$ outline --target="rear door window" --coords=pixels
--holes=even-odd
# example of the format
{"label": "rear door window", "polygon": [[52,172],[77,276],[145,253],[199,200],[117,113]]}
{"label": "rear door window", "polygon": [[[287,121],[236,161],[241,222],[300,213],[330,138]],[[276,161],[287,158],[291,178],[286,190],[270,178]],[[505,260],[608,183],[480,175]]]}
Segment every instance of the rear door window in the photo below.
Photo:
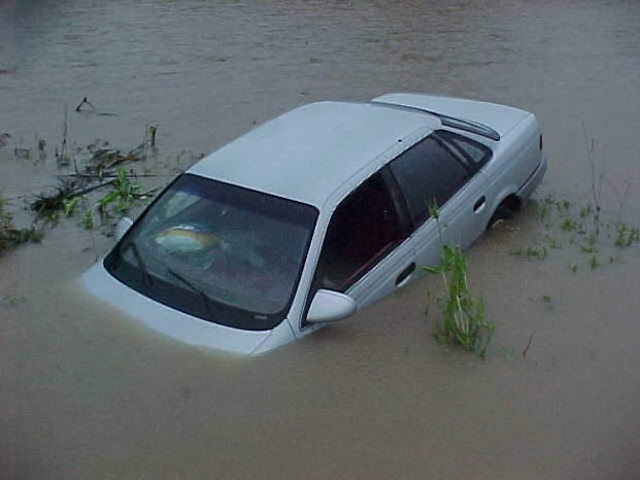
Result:
{"label": "rear door window", "polygon": [[428,137],[406,151],[390,163],[390,168],[403,192],[415,227],[421,224],[429,218],[429,206],[441,207],[471,178],[472,173],[442,142],[432,137]]}

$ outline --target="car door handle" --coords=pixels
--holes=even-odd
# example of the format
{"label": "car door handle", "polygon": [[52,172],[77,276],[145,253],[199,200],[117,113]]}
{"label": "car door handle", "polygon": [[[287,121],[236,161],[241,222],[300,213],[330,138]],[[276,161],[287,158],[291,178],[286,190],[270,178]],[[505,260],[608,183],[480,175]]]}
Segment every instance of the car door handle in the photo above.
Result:
{"label": "car door handle", "polygon": [[416,268],[416,264],[412,262],[409,266],[408,266],[400,273],[396,279],[396,283],[395,281],[396,286],[400,286],[404,284],[415,270]]}
{"label": "car door handle", "polygon": [[486,205],[486,198],[487,197],[483,196],[478,199],[474,205],[473,210],[475,214],[479,213],[483,210]]}

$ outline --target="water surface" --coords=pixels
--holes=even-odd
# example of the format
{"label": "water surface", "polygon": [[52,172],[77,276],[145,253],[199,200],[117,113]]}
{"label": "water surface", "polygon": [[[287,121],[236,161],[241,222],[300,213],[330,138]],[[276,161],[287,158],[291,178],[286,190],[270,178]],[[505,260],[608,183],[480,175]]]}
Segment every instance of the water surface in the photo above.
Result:
{"label": "water surface", "polygon": [[[506,228],[482,239],[469,251],[473,289],[485,297],[487,316],[497,325],[495,339],[485,362],[435,344],[425,312],[426,290],[438,291],[437,277],[416,283],[359,315],[265,356],[245,361],[190,348],[150,332],[88,298],[72,283],[112,242],[97,232],[82,231],[72,221],[48,233],[41,245],[28,245],[0,259],[1,408],[0,475],[10,479],[163,478],[559,478],[636,478],[640,469],[640,372],[637,280],[640,267],[638,247],[627,250],[614,262],[590,271],[579,255],[562,248],[542,262],[527,262],[508,253],[543,231],[532,205]],[[24,197],[52,184],[53,161],[15,160],[11,154],[13,147],[31,148],[38,137],[46,140],[50,159],[61,138],[67,104],[69,138],[81,146],[101,137],[124,149],[137,145],[147,124],[157,124],[159,148],[167,158],[183,149],[204,153],[247,131],[252,125],[303,103],[328,99],[365,100],[389,91],[437,92],[511,104],[537,113],[543,127],[549,170],[537,198],[553,192],[579,203],[590,199],[592,178],[601,178],[604,213],[640,225],[640,166],[636,142],[640,124],[640,5],[633,0],[587,1],[460,0],[435,2],[317,1],[71,1],[0,2],[0,131],[12,134],[11,146],[0,150],[0,191],[19,207]],[[167,160],[146,167],[170,178],[177,166]],[[86,95],[103,115],[72,111]],[[596,173],[593,177],[587,151],[593,137]],[[566,267],[577,260],[583,264],[575,274]]]}

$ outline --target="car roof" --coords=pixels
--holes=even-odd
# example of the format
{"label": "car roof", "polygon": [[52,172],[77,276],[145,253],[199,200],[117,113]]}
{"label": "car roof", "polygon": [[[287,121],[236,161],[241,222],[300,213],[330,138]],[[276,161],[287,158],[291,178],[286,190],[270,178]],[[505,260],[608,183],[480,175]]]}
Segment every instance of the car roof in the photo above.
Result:
{"label": "car roof", "polygon": [[363,180],[379,168],[381,162],[388,159],[384,152],[406,148],[402,143],[419,133],[422,137],[441,126],[441,121],[431,115],[415,111],[406,111],[379,104],[344,102],[320,102],[302,106],[286,113],[256,128],[209,155],[188,170],[191,173],[314,205],[319,208],[350,178],[357,176]]}

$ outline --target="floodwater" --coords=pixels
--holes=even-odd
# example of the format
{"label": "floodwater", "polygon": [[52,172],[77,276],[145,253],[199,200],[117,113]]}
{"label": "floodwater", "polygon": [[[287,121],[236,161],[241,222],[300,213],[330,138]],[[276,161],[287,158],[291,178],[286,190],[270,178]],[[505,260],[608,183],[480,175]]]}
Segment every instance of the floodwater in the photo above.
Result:
{"label": "floodwater", "polygon": [[[0,477],[11,479],[65,479],[315,478],[640,479],[640,341],[639,248],[633,245],[591,272],[582,256],[562,247],[543,260],[529,261],[509,253],[541,234],[543,228],[532,204],[506,227],[481,239],[469,252],[473,290],[484,295],[487,315],[497,330],[485,361],[435,344],[425,312],[426,291],[439,289],[437,277],[415,283],[357,316],[261,357],[241,361],[185,346],[145,330],[82,294],[72,283],[113,241],[69,222],[48,232],[41,245],[26,245],[0,259]],[[0,0],[0,131],[12,134],[10,146],[0,149],[0,193],[13,202],[18,220],[26,221],[21,201],[52,183],[52,162],[11,158],[13,147],[30,148],[42,137],[51,157],[61,138],[68,104],[68,137],[82,146],[99,137],[124,148],[137,145],[147,124],[157,124],[159,149],[169,157],[182,150],[208,152],[266,119],[302,103],[326,99],[367,99],[388,91],[436,92],[511,104],[535,112],[542,123],[550,170],[536,198],[553,193],[579,203],[590,199],[592,178],[601,186],[604,214],[640,226],[640,156],[636,145],[640,128],[640,4],[635,0],[591,0],[303,1],[143,0],[104,1]],[[177,166],[162,162],[146,167],[167,182]],[[76,104],[86,95],[102,114],[73,112]],[[582,261],[574,274],[567,266]]]}

